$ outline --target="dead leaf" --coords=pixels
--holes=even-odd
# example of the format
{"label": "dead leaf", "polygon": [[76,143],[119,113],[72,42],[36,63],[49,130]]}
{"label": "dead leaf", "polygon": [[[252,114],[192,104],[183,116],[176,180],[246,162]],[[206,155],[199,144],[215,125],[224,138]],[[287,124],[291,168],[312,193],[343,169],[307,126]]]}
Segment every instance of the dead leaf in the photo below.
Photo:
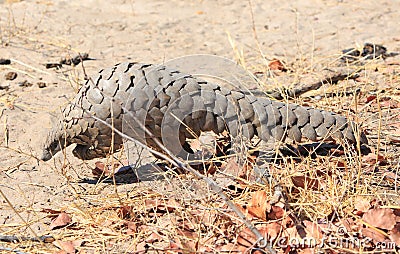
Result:
{"label": "dead leaf", "polygon": [[354,220],[355,219],[350,218],[346,218],[346,219],[341,220],[342,225],[345,227],[348,232],[352,232],[360,230],[359,229],[359,225],[356,224]]}
{"label": "dead leaf", "polygon": [[256,217],[266,221],[267,216],[267,212],[271,211],[271,206],[268,200],[268,199],[267,195],[265,191],[258,191],[254,193],[253,193],[252,197],[251,204],[247,209],[250,214]]}
{"label": "dead leaf", "polygon": [[393,209],[393,212],[396,217],[396,221],[399,222],[400,222],[400,209]]}
{"label": "dead leaf", "polygon": [[178,229],[177,228],[177,233],[182,236],[185,236],[179,239],[184,249],[189,250],[191,251],[189,252],[196,252],[196,250],[198,245],[197,238],[198,240],[198,235],[197,233],[192,231],[193,230],[182,229],[184,230]]}
{"label": "dead leaf", "polygon": [[248,248],[252,246],[256,241],[257,240],[252,232],[248,228],[244,228],[239,234],[238,239],[237,237],[238,249],[240,252],[245,253],[245,251],[248,251]]}
{"label": "dead leaf", "polygon": [[92,174],[99,177],[100,176],[105,176],[109,175],[110,172],[103,162],[99,161],[98,161],[96,162],[95,163],[95,167],[96,168],[92,169]]}
{"label": "dead leaf", "polygon": [[394,214],[392,209],[388,208],[375,208],[367,211],[362,217],[363,220],[369,224],[375,227],[383,229],[392,230],[396,223],[396,217]]}
{"label": "dead leaf", "polygon": [[306,220],[304,220],[303,223],[305,225],[305,229],[309,234],[309,235],[315,239],[320,240],[324,237],[322,236],[324,236],[320,226],[317,224],[313,222]]}
{"label": "dead leaf", "polygon": [[375,230],[371,228],[362,228],[361,231],[362,235],[371,239],[375,242],[382,242],[386,240],[387,239],[385,235],[384,235],[378,231]]}
{"label": "dead leaf", "polygon": [[121,207],[117,210],[117,212],[118,216],[122,219],[128,219],[131,215],[133,209],[132,206],[123,206]]}
{"label": "dead leaf", "polygon": [[195,232],[191,230],[183,229],[184,230],[178,229],[177,230],[179,235],[186,236],[188,238],[194,239],[198,238],[198,234]]}
{"label": "dead leaf", "polygon": [[50,229],[55,229],[66,226],[67,225],[71,223],[72,221],[71,217],[66,213],[64,212],[62,212],[52,221],[50,225]]}
{"label": "dead leaf", "polygon": [[281,71],[286,72],[287,70],[284,65],[281,61],[277,59],[274,59],[269,62],[268,67],[272,70],[277,70]]}
{"label": "dead leaf", "polygon": [[376,95],[370,95],[372,96],[368,96],[366,100],[367,104],[368,103],[375,100],[377,97]]}
{"label": "dead leaf", "polygon": [[[72,241],[63,241],[57,240],[53,242],[54,245],[60,249],[64,251],[68,254],[74,254],[76,250],[75,247],[81,245],[82,241],[79,243],[80,242],[75,243]],[[78,244],[80,245],[77,245]]]}
{"label": "dead leaf", "polygon": [[215,172],[220,168],[213,163],[210,163],[212,164],[208,167],[207,172],[208,175],[212,175],[216,173]]}
{"label": "dead leaf", "polygon": [[379,165],[385,165],[387,162],[385,156],[381,154],[376,155],[375,153],[370,153],[367,155],[362,157],[362,160],[363,162],[373,166],[374,165],[378,164]]}
{"label": "dead leaf", "polygon": [[158,233],[154,232],[149,236],[145,239],[146,244],[147,243],[151,243],[158,242],[162,240],[162,238]]}
{"label": "dead leaf", "polygon": [[272,206],[271,208],[271,212],[267,214],[268,219],[270,219],[274,220],[283,218],[284,214],[285,214],[285,210],[281,207],[277,206]]}
{"label": "dead leaf", "polygon": [[291,177],[293,184],[297,187],[305,189],[318,190],[319,188],[319,181],[316,179],[314,179],[304,175],[305,176],[293,176]]}
{"label": "dead leaf", "polygon": [[371,208],[371,205],[369,200],[363,197],[357,197],[355,201],[355,205],[354,206],[356,210],[356,212],[361,212],[361,214],[357,213],[355,214],[360,215],[361,215],[366,212]]}
{"label": "dead leaf", "polygon": [[174,199],[169,199],[168,201],[164,200],[154,199],[156,200],[145,200],[146,211],[147,210],[153,210],[162,212],[164,211],[173,212],[176,208],[181,207],[180,203],[178,202]]}
{"label": "dead leaf", "polygon": [[276,239],[283,229],[283,226],[278,222],[271,222],[273,223],[268,223],[266,226],[262,227],[259,228],[260,233],[265,236],[269,235],[267,239],[272,239],[272,240]]}
{"label": "dead leaf", "polygon": [[234,158],[232,158],[228,160],[226,165],[223,165],[221,168],[221,170],[223,173],[235,176],[239,176],[241,174],[242,170],[240,166],[238,164]]}
{"label": "dead leaf", "polygon": [[397,222],[395,226],[389,233],[390,237],[389,235],[390,240],[396,243],[396,245],[400,246],[400,222]]}
{"label": "dead leaf", "polygon": [[389,108],[393,109],[398,108],[399,104],[398,102],[389,97],[385,97],[380,99],[380,104],[382,108]]}
{"label": "dead leaf", "polygon": [[125,224],[127,228],[126,234],[129,235],[135,235],[137,231],[137,226],[135,222],[131,221],[127,221]]}
{"label": "dead leaf", "polygon": [[[257,228],[261,234],[268,242],[272,242],[274,240],[280,235],[282,231],[282,227],[281,223],[277,222],[272,222],[262,226],[257,226]],[[248,228],[244,228],[239,234],[237,241],[238,245],[238,250],[241,251],[248,251],[248,248],[254,246],[254,244],[257,240],[252,232]]]}
{"label": "dead leaf", "polygon": [[143,241],[141,242],[140,242],[134,247],[136,247],[135,251],[137,252],[135,253],[147,253],[148,247],[149,249],[148,243],[147,243]]}
{"label": "dead leaf", "polygon": [[167,203],[166,205],[165,203],[165,207],[168,212],[172,212],[176,209],[180,207],[182,207],[182,206],[178,201],[177,203],[176,199],[169,199]]}
{"label": "dead leaf", "polygon": [[182,251],[183,247],[179,239],[177,238],[172,239],[174,240],[170,240],[169,245],[169,246],[172,252],[173,251],[178,252]]}

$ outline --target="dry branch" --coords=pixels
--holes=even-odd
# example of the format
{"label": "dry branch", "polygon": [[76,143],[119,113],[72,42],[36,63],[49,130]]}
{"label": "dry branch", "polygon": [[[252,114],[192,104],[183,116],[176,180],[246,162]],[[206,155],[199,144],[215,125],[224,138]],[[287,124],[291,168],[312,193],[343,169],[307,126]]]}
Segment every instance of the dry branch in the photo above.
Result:
{"label": "dry branch", "polygon": [[285,98],[295,98],[309,91],[313,90],[317,90],[325,84],[335,84],[339,81],[350,79],[354,79],[358,77],[358,72],[351,72],[347,69],[339,69],[332,74],[332,70],[326,70],[322,71],[323,75],[325,78],[317,80],[311,80],[308,84],[302,85],[299,83],[294,85],[294,88],[290,89],[278,89],[265,92],[270,96],[276,99],[281,100]]}

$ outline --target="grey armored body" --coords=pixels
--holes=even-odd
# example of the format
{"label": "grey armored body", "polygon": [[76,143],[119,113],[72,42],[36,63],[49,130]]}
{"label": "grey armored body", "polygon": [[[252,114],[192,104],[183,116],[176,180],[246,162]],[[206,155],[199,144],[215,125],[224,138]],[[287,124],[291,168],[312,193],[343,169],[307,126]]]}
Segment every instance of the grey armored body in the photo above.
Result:
{"label": "grey armored body", "polygon": [[112,139],[112,129],[93,117],[103,120],[138,140],[156,148],[151,136],[145,135],[139,124],[131,119],[138,119],[157,137],[163,141],[164,145],[178,153],[186,138],[193,137],[193,132],[197,135],[202,131],[213,131],[218,134],[227,129],[232,136],[242,135],[251,138],[256,135],[262,140],[267,141],[271,139],[284,141],[287,137],[298,142],[304,137],[313,141],[332,138],[345,140],[354,144],[359,139],[361,144],[367,143],[365,135],[359,132],[357,126],[344,117],[331,112],[272,100],[267,97],[254,96],[247,92],[233,91],[166,67],[139,63],[120,63],[111,68],[104,69],[85,83],[73,100],[63,111],[63,116],[50,132],[44,144],[42,159],[48,160],[64,147],[75,143],[74,155],[82,159],[91,159],[108,155],[112,144],[115,150],[122,146],[123,140],[116,134]]}

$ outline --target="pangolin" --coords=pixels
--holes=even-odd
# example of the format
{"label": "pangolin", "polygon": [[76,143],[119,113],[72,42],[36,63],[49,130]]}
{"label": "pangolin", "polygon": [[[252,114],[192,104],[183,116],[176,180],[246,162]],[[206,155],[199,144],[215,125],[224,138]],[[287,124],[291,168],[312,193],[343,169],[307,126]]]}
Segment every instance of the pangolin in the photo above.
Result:
{"label": "pangolin", "polygon": [[72,153],[83,160],[106,156],[110,151],[111,145],[116,151],[123,143],[123,139],[118,135],[112,135],[112,128],[97,119],[102,120],[132,137],[152,147],[156,146],[152,138],[143,131],[142,124],[169,149],[176,153],[180,151],[186,139],[198,135],[202,131],[213,131],[218,134],[226,130],[233,136],[242,135],[250,139],[256,136],[263,141],[276,140],[284,141],[290,139],[299,143],[303,137],[313,141],[333,138],[355,143],[359,140],[361,144],[367,143],[366,137],[354,122],[349,121],[343,116],[327,111],[273,100],[265,96],[254,96],[249,91],[232,90],[161,65],[144,64],[133,62],[126,62],[104,69],[86,81],[70,104],[62,111],[62,116],[49,133],[44,144],[42,159],[48,160],[63,148],[72,144],[77,144]]}

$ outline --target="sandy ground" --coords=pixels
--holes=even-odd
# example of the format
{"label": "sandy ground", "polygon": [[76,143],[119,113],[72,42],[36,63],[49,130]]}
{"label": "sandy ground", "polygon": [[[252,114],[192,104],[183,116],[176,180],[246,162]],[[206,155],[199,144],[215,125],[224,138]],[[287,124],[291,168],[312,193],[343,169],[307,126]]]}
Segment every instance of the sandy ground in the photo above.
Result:
{"label": "sandy ground", "polygon": [[[13,64],[0,66],[0,146],[0,189],[4,196],[0,198],[0,224],[20,223],[19,213],[24,220],[39,220],[31,227],[37,232],[46,231],[48,219],[42,222],[41,216],[34,212],[44,208],[61,209],[67,206],[80,194],[98,194],[108,190],[88,184],[76,183],[80,178],[91,177],[90,168],[95,163],[78,161],[67,149],[65,167],[58,162],[64,158],[59,155],[56,159],[45,163],[34,158],[40,153],[40,146],[51,124],[51,116],[74,95],[84,76],[82,66],[71,67],[67,66],[58,71],[44,68],[44,63],[57,62],[61,58],[81,52],[88,52],[95,61],[84,62],[86,73],[91,74],[102,68],[126,60],[153,63],[161,63],[166,60],[193,54],[212,54],[234,59],[240,49],[249,63],[262,63],[258,45],[268,60],[277,57],[289,63],[300,58],[317,60],[338,55],[341,50],[368,42],[383,44],[393,51],[400,51],[399,5],[397,1],[329,1],[315,0],[293,1],[251,1],[253,14],[248,1],[176,1],[139,0],[131,1],[116,0],[108,1],[89,0],[51,1],[27,1],[0,4],[0,58],[10,58]],[[6,80],[4,75],[13,70],[19,74],[15,80]],[[134,188],[134,183],[118,187],[119,191]],[[33,86],[23,87],[19,84],[25,80]],[[235,43],[237,50],[233,50],[228,37]],[[39,88],[39,82],[44,82],[47,87]],[[255,38],[252,17],[254,17]]]}

